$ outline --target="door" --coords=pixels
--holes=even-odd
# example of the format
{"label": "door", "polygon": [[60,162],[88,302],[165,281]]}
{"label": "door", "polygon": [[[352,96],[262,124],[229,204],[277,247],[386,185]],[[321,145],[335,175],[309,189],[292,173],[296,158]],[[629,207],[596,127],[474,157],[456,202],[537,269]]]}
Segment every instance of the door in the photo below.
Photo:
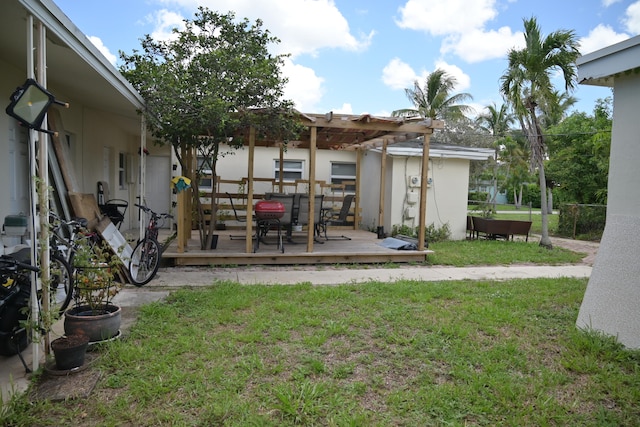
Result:
{"label": "door", "polygon": [[[146,205],[154,211],[160,213],[169,212],[171,205],[171,161],[169,156],[159,156],[149,155],[145,157],[146,167],[145,199]],[[162,225],[166,228],[170,226],[169,221]]]}

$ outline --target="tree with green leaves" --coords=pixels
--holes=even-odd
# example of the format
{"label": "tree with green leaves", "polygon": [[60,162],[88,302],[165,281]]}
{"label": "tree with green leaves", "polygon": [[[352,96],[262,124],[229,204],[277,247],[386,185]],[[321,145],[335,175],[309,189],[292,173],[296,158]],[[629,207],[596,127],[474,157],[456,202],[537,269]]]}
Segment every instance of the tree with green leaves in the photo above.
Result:
{"label": "tree with green leaves", "polygon": [[561,71],[565,84],[565,92],[575,88],[577,71],[575,62],[579,55],[578,40],[574,31],[558,30],[543,37],[536,18],[524,19],[525,48],[519,49],[511,49],[508,53],[508,68],[500,80],[500,90],[507,101],[511,103],[512,108],[529,143],[531,151],[531,162],[538,173],[540,186],[542,234],[540,243],[542,247],[553,248],[549,235],[548,222],[547,185],[544,167],[546,156],[545,138],[540,119],[545,110],[550,111],[554,94],[554,89],[551,79],[554,72]]}
{"label": "tree with green leaves", "polygon": [[506,136],[515,120],[513,116],[509,111],[507,104],[503,104],[498,108],[494,102],[492,105],[485,107],[486,112],[481,113],[476,119],[476,122],[484,129],[489,132],[495,137],[502,137]]}
{"label": "tree with green leaves", "polygon": [[[253,126],[259,135],[267,134],[284,142],[295,138],[300,130],[297,118],[292,110],[293,102],[282,99],[286,79],[282,77],[281,71],[285,55],[272,55],[267,48],[280,41],[263,28],[260,19],[252,23],[246,19],[236,21],[234,13],[222,14],[200,7],[193,20],[185,20],[185,28],[181,30],[174,29],[172,38],[165,41],[154,40],[147,34],[141,41],[142,51],[135,50],[130,56],[120,51],[122,62],[121,72],[143,96],[145,103],[144,116],[156,143],[172,145],[184,171],[189,171],[184,162],[184,154],[196,149],[210,166],[215,180],[217,159],[226,153],[220,152],[221,147],[238,148],[243,145],[241,130]],[[215,201],[210,223],[206,225],[198,189],[198,177],[196,172],[196,176],[188,176],[192,182],[194,204],[198,209],[202,249],[210,247],[215,227]]]}
{"label": "tree with green leaves", "polygon": [[611,98],[597,100],[593,115],[589,115],[583,112],[575,112],[557,125],[548,129],[549,136],[548,147],[551,154],[546,167],[548,178],[558,185],[558,192],[563,201],[567,203],[596,204],[606,204],[612,122],[611,114]]}
{"label": "tree with green leaves", "polygon": [[457,82],[455,78],[441,69],[437,69],[429,74],[425,80],[424,87],[420,87],[419,82],[416,80],[413,87],[405,89],[405,93],[408,98],[413,104],[415,108],[397,110],[392,112],[392,116],[397,117],[419,117],[444,120],[451,119],[458,119],[464,117],[464,114],[473,110],[470,106],[463,104],[463,102],[473,99],[471,95],[467,93],[452,93]]}

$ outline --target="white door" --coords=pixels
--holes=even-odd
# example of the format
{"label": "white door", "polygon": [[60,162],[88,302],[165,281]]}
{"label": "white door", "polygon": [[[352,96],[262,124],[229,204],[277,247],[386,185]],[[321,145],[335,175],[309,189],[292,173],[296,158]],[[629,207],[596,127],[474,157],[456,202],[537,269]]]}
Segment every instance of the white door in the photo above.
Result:
{"label": "white door", "polygon": [[[146,165],[145,201],[147,206],[156,212],[161,213],[169,212],[171,205],[171,161],[169,156],[157,156],[149,155],[145,157]],[[167,228],[170,224],[167,221],[163,226]]]}

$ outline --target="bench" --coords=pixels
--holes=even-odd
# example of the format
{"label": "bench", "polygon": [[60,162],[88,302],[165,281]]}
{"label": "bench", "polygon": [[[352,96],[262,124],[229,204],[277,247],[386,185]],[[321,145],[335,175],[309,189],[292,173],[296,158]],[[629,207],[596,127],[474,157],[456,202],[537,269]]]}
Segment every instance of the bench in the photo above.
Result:
{"label": "bench", "polygon": [[479,238],[481,234],[488,239],[495,239],[502,238],[506,240],[513,240],[515,235],[520,235],[525,236],[527,243],[532,221],[507,220],[483,218],[483,217],[472,216],[468,222],[472,229],[470,230],[473,238]]}

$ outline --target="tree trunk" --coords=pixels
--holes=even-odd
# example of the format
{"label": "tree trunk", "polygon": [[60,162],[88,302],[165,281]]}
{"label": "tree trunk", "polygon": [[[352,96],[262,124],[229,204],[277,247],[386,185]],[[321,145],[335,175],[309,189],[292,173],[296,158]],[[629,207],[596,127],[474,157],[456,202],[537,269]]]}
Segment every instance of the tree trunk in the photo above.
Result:
{"label": "tree trunk", "polygon": [[547,193],[546,180],[543,162],[540,162],[539,167],[540,192],[541,194],[541,219],[542,225],[540,245],[551,250],[553,246],[549,236],[548,227],[548,214]]}

